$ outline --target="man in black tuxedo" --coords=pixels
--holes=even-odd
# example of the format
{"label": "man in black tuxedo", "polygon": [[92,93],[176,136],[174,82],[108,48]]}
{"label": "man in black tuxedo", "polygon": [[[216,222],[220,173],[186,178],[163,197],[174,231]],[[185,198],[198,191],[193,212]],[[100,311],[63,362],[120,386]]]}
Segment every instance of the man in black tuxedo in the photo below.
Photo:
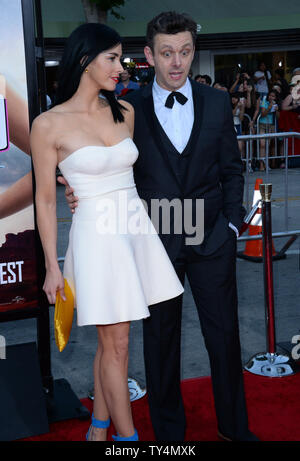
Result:
{"label": "man in black tuxedo", "polygon": [[[201,326],[210,360],[214,397],[220,435],[232,440],[258,440],[249,432],[243,382],[237,310],[236,275],[236,239],[244,217],[242,164],[234,129],[231,105],[227,94],[188,79],[188,75],[194,54],[197,27],[195,22],[185,15],[169,12],[160,14],[148,24],[145,54],[149,64],[155,67],[156,76],[153,83],[139,91],[130,93],[125,99],[135,107],[135,128],[134,139],[139,151],[139,157],[134,167],[135,182],[140,197],[146,201],[150,213],[152,199],[179,199],[182,205],[187,198],[193,200],[192,215],[196,219],[196,199],[204,199],[204,238],[202,243],[197,245],[186,245],[186,234],[171,232],[167,234],[161,233],[162,222],[158,226],[163,243],[182,283],[187,275],[198,311]],[[180,350],[182,297],[164,302],[151,308],[151,317],[144,321],[144,352],[147,386],[151,417],[157,441],[184,441],[185,427],[185,417],[180,387]]]}
{"label": "man in black tuxedo", "polygon": [[[163,222],[155,223],[168,254],[182,283],[187,275],[197,308],[204,339],[209,355],[219,434],[223,438],[230,440],[259,440],[249,431],[244,392],[237,311],[236,268],[236,239],[244,217],[242,164],[233,123],[232,111],[228,94],[188,79],[195,48],[197,25],[190,17],[168,11],[157,16],[148,24],[145,54],[149,63],[155,67],[156,76],[153,83],[138,91],[132,92],[125,97],[135,108],[135,126],[134,139],[139,151],[139,157],[134,166],[135,181],[139,195],[147,203],[150,216],[153,199],[172,201],[176,198],[184,208],[188,199],[192,206],[187,210],[197,224],[197,199],[204,199],[204,238],[201,244],[188,244],[186,232],[175,233],[175,212],[170,214],[170,233],[162,233]],[[181,296],[151,307],[151,316],[144,321],[144,352],[147,387],[151,417],[156,439],[162,441],[184,441],[186,423],[180,385],[180,351],[182,300]]]}

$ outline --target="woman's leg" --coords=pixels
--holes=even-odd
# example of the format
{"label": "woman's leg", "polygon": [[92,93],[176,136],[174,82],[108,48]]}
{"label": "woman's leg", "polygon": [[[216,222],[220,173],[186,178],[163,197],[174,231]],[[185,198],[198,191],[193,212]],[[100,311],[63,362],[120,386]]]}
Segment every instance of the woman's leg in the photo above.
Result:
{"label": "woman's leg", "polygon": [[134,435],[134,427],[132,417],[128,384],[128,345],[130,322],[123,322],[118,324],[97,326],[99,337],[102,347],[100,358],[100,367],[99,365],[101,387],[108,411],[112,419],[117,432],[122,437],[128,437]]}
{"label": "woman's leg", "polygon": [[[97,350],[94,361],[94,393],[93,412],[95,418],[102,421],[106,421],[109,417],[109,412],[105,400],[102,388],[100,376],[100,364],[102,353],[102,345],[99,333],[98,334],[98,345]],[[107,428],[96,428],[92,425],[89,434],[89,441],[106,441],[107,437]]]}

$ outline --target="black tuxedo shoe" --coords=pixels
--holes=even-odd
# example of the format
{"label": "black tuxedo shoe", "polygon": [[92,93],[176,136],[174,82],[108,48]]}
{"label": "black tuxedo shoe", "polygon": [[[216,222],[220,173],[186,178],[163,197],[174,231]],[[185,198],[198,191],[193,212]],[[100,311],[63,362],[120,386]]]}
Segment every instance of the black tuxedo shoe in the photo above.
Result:
{"label": "black tuxedo shoe", "polygon": [[218,437],[224,441],[232,442],[237,441],[245,441],[256,442],[260,441],[260,440],[256,435],[249,431],[243,436],[236,438],[232,438],[226,435],[225,435],[218,430]]}

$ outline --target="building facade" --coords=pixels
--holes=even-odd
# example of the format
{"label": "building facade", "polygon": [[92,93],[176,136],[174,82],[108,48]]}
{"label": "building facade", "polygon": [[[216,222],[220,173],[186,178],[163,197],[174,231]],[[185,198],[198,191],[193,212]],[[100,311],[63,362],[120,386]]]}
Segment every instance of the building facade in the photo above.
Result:
{"label": "building facade", "polygon": [[[127,0],[124,6],[117,10],[124,19],[117,19],[109,13],[107,24],[116,29],[124,38],[124,57],[144,61],[143,49],[145,45],[144,37],[147,23],[152,17],[162,11],[174,10],[190,14],[199,26],[195,57],[192,68],[193,75],[200,74],[209,74],[213,80],[223,80],[228,86],[237,71],[242,69],[252,73],[256,70],[259,62],[264,60],[269,70],[273,71],[280,66],[284,69],[286,78],[289,79],[293,68],[300,67],[300,0],[271,0],[253,0],[249,2],[245,0],[212,0],[203,3],[198,0],[165,0],[162,5],[161,0],[153,0],[149,2],[142,2],[138,0]],[[41,0],[46,54],[46,59],[60,59],[61,53],[65,39],[75,27],[86,21],[83,6],[81,0]]]}

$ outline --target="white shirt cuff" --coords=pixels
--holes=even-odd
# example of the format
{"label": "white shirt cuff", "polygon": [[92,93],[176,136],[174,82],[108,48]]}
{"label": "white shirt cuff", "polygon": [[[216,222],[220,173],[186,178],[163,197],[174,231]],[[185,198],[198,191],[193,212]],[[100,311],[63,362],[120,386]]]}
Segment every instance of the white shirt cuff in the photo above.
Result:
{"label": "white shirt cuff", "polygon": [[229,226],[236,234],[237,238],[239,237],[239,233],[236,227],[230,222],[229,221]]}

